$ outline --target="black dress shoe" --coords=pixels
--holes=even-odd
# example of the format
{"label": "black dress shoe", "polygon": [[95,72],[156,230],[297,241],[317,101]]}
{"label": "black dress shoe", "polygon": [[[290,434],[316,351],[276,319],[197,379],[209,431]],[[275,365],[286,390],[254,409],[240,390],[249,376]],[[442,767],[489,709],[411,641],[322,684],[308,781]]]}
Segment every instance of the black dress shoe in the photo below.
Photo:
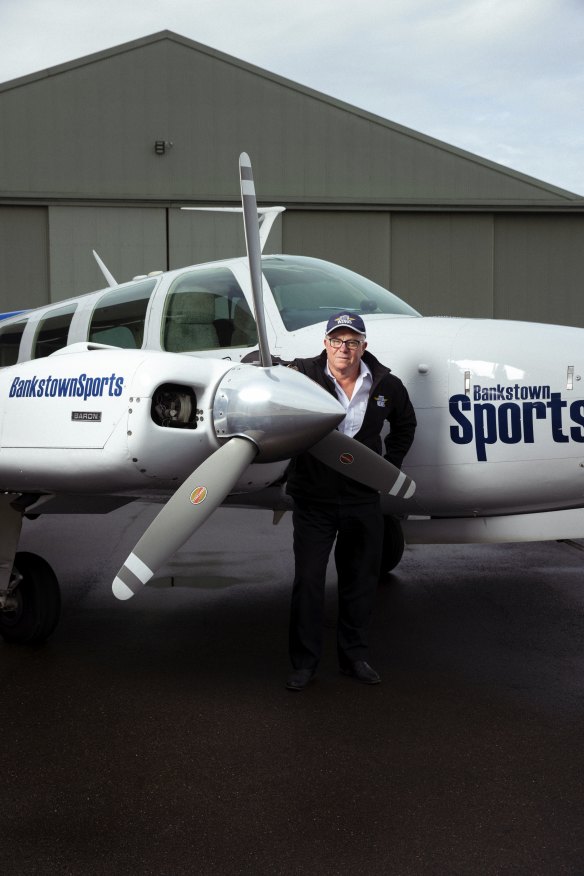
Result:
{"label": "black dress shoe", "polygon": [[342,667],[340,672],[366,684],[377,684],[381,682],[381,676],[364,660],[360,660],[355,662],[348,667]]}
{"label": "black dress shoe", "polygon": [[286,688],[295,691],[303,691],[313,679],[315,675],[315,669],[300,669],[291,672],[286,681]]}

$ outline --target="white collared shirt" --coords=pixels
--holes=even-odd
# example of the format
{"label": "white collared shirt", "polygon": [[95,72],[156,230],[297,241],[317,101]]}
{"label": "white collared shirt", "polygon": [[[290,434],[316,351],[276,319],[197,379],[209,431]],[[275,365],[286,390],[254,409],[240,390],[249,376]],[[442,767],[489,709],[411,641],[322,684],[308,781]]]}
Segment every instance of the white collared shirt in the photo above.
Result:
{"label": "white collared shirt", "polygon": [[369,368],[360,360],[360,371],[350,400],[331,372],[327,361],[325,372],[333,380],[337,397],[347,413],[337,429],[352,438],[358,432],[362,425],[368,403],[369,395],[372,384],[372,374]]}

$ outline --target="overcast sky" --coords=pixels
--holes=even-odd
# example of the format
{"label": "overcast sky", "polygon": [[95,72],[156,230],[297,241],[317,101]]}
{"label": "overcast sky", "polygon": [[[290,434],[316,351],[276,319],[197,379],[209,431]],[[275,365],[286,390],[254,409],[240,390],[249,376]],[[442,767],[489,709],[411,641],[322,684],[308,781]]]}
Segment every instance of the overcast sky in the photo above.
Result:
{"label": "overcast sky", "polygon": [[414,129],[584,196],[584,0],[249,0],[55,0],[0,0],[0,83],[167,29]]}

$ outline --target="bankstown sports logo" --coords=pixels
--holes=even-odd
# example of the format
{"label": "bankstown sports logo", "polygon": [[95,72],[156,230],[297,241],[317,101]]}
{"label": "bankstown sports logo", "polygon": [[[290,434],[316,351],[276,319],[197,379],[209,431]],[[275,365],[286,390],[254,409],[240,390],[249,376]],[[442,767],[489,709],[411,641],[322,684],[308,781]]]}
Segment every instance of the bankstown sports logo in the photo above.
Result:
{"label": "bankstown sports logo", "polygon": [[76,377],[52,377],[52,375],[40,379],[36,376],[26,379],[14,378],[9,393],[9,398],[76,398],[85,400],[98,397],[109,396],[120,397],[123,391],[124,378],[113,373],[107,376],[89,376],[84,373]]}
{"label": "bankstown sports logo", "polygon": [[450,427],[450,438],[456,444],[462,445],[474,443],[478,461],[487,461],[487,447],[500,441],[505,444],[535,444],[535,424],[536,420],[547,421],[553,441],[560,444],[572,441],[584,444],[584,400],[580,399],[570,403],[563,399],[560,392],[552,392],[550,385],[504,386],[499,384],[495,387],[473,386],[472,397],[460,394],[451,396],[449,400],[449,411],[457,425]]}

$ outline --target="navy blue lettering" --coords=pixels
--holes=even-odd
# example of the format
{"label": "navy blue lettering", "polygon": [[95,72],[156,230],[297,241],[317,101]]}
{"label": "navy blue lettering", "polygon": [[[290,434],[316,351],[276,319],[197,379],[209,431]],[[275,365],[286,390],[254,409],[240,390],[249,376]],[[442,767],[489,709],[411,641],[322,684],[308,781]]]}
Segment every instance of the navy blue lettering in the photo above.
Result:
{"label": "navy blue lettering", "polygon": [[[584,426],[584,401],[581,400],[573,402],[570,407],[570,416],[572,421],[582,427]],[[584,434],[582,428],[572,427],[570,429],[570,434],[573,440],[580,443],[584,443]]]}
{"label": "navy blue lettering", "polygon": [[30,378],[24,379],[17,377],[13,378],[8,393],[9,398],[81,398],[85,399],[103,397],[107,390],[107,394],[118,397],[122,395],[124,384],[124,377],[119,377],[114,373],[107,376],[88,377],[84,372],[77,377],[56,377],[50,376],[40,379],[35,375]]}
{"label": "navy blue lettering", "polygon": [[490,445],[495,443],[497,439],[497,410],[493,404],[489,403],[475,405],[474,412],[475,440],[475,444],[477,452],[477,459],[480,461],[486,461],[487,457],[486,452],[486,445]]}
{"label": "navy blue lettering", "polygon": [[551,387],[548,385],[521,385],[517,384],[506,386],[499,384],[495,386],[483,387],[479,384],[473,384],[473,401],[519,401],[547,399],[551,399]]}
{"label": "navy blue lettering", "polygon": [[[449,412],[456,425],[450,426],[450,437],[453,443],[462,445],[474,442],[478,461],[487,461],[488,447],[498,442],[505,444],[535,444],[535,420],[549,420],[553,442],[565,444],[572,441],[584,444],[584,399],[578,399],[571,403],[563,399],[560,392],[551,392],[549,385],[535,386],[522,386],[516,384],[510,387],[489,387],[473,386],[472,399],[466,395],[453,395],[449,400]],[[564,409],[569,407],[569,424],[564,423]],[[491,402],[510,398],[522,401],[507,401],[498,405]],[[548,401],[530,400],[538,398]]]}
{"label": "navy blue lettering", "polygon": [[547,402],[547,407],[551,410],[552,430],[552,436],[555,443],[565,443],[569,442],[569,437],[564,434],[562,427],[562,409],[567,407],[567,402],[561,399],[561,393],[551,393],[551,400]]}
{"label": "navy blue lettering", "polygon": [[523,412],[524,443],[534,443],[534,437],[533,414],[535,413],[537,419],[546,419],[547,415],[546,405],[542,402],[524,402],[522,406]]}
{"label": "navy blue lettering", "polygon": [[450,426],[450,435],[453,442],[459,444],[467,444],[471,442],[473,438],[473,428],[471,423],[468,419],[462,412],[464,410],[469,411],[471,406],[470,399],[465,395],[455,395],[450,398],[449,403],[449,410],[451,415],[458,424],[460,428]]}
{"label": "navy blue lettering", "polygon": [[522,437],[521,418],[521,411],[519,406],[511,401],[500,406],[498,412],[498,422],[500,439],[503,443],[510,444],[515,444],[520,442]]}
{"label": "navy blue lettering", "polygon": [[531,400],[544,398],[549,399],[551,394],[550,387],[548,386],[529,386]]}

